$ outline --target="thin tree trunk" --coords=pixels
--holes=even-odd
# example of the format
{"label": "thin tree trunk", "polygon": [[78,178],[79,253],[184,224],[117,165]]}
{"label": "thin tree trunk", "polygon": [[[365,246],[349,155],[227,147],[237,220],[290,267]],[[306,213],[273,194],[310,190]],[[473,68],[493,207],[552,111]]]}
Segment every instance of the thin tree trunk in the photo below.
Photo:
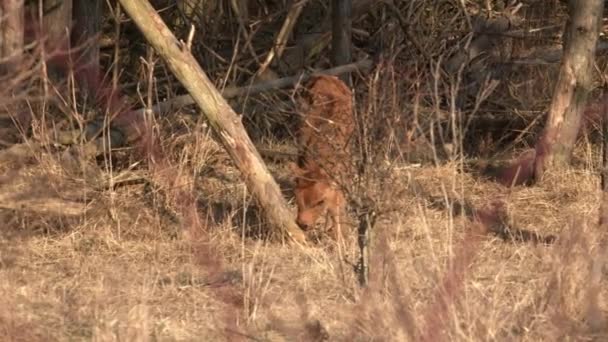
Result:
{"label": "thin tree trunk", "polygon": [[[317,54],[330,44],[330,40],[325,38],[331,33],[333,22],[332,17],[329,16],[313,29],[314,33],[310,32],[306,34],[302,34],[297,38],[293,44],[294,48],[284,51],[283,60],[289,61],[289,68],[288,73],[294,73],[304,68],[306,64],[313,56]],[[351,20],[358,18],[369,11],[374,5],[382,2],[371,0],[350,0],[352,3]]]}
{"label": "thin tree trunk", "polygon": [[602,228],[608,228],[608,92],[603,95],[602,104],[602,142],[602,158],[601,181],[602,196],[599,215],[599,223]]}
{"label": "thin tree trunk", "polygon": [[3,60],[3,66],[7,69],[12,69],[16,67],[19,62],[23,52],[24,42],[24,9],[22,0],[2,0],[2,10],[0,11],[3,20],[0,23],[1,39],[0,56]]}
{"label": "thin tree trunk", "polygon": [[102,11],[102,0],[81,0],[75,2],[73,6],[74,27],[72,35],[72,41],[73,47],[80,49],[76,56],[76,68],[79,69],[77,81],[83,98],[90,98],[90,95],[95,95],[100,79],[100,43],[99,36],[101,31]]}
{"label": "thin tree trunk", "polygon": [[569,165],[572,152],[578,133],[591,82],[593,62],[601,23],[604,4],[604,0],[569,0],[568,6],[569,14],[564,36],[564,55],[543,135],[536,146],[535,179],[540,181],[546,170],[563,168]]}
{"label": "thin tree trunk", "polygon": [[46,0],[42,2],[44,3],[43,10],[44,14],[43,18],[44,24],[43,23],[45,38],[47,39],[47,43],[54,47],[57,46],[66,47],[69,41],[68,39],[67,30],[71,28],[72,10],[72,0]]}
{"label": "thin tree trunk", "polygon": [[305,236],[295,222],[293,215],[288,209],[277,184],[270,174],[246,132],[240,118],[232,109],[215,87],[184,44],[177,40],[147,0],[120,0],[120,3],[150,43],[165,60],[172,71],[192,96],[208,120],[211,126],[241,172],[248,187],[264,211],[270,224],[289,237],[297,242],[305,242]]}
{"label": "thin tree trunk", "polygon": [[[337,66],[347,64],[351,62],[351,57],[352,13],[352,0],[332,0],[332,54],[332,62],[334,66]],[[350,74],[344,74],[339,77],[348,85],[350,85]]]}
{"label": "thin tree trunk", "polygon": [[604,85],[602,100],[601,115],[602,125],[602,158],[601,181],[601,199],[599,211],[599,227],[602,232],[599,247],[592,260],[591,268],[592,272],[587,291],[588,301],[589,304],[585,314],[585,319],[592,329],[598,330],[606,326],[606,318],[598,304],[602,302],[602,294],[601,287],[603,270],[606,268],[606,258],[608,255],[608,244],[606,232],[608,229],[608,92]]}
{"label": "thin tree trunk", "polygon": [[53,79],[58,80],[64,78],[67,70],[68,62],[67,56],[69,52],[70,37],[69,32],[71,28],[72,14],[72,0],[44,0],[43,3],[43,25],[42,38],[45,39],[45,47],[50,56],[47,61],[49,68],[49,76]]}

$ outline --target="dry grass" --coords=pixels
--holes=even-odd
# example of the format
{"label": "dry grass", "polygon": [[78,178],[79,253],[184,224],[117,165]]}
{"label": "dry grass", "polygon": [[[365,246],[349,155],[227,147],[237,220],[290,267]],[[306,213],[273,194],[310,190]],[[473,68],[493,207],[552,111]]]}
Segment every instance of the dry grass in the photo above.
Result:
{"label": "dry grass", "polygon": [[[224,203],[223,210],[199,237],[175,238],[174,231],[182,229],[147,199],[143,184],[90,194],[98,210],[80,219],[67,220],[7,211],[2,212],[5,224],[0,240],[0,336],[2,340],[255,340],[321,340],[324,333],[332,340],[417,340],[421,339],[476,340],[602,340],[608,338],[605,322],[607,288],[594,264],[600,255],[599,241],[602,234],[595,225],[598,206],[597,176],[586,170],[577,168],[533,188],[506,189],[456,172],[456,164],[394,170],[392,189],[396,195],[412,177],[435,196],[451,189],[466,189],[465,195],[480,206],[491,197],[507,201],[510,213],[519,226],[560,235],[558,244],[550,247],[508,243],[489,237],[478,239],[470,235],[470,221],[427,208],[422,198],[387,196],[402,209],[384,217],[377,223],[372,259],[372,285],[365,292],[357,287],[353,269],[324,247],[327,241],[301,250],[242,236],[251,227],[243,220],[251,200],[222,155],[207,135],[195,132],[183,147],[194,160],[182,161],[184,165],[207,161],[206,167],[233,179],[215,180],[210,175],[196,179],[199,202]],[[57,162],[49,158],[42,163],[47,176],[74,182]],[[357,255],[353,235],[344,258],[353,263]],[[213,156],[196,152],[194,142],[207,147]],[[287,177],[280,165],[274,169],[278,179]]]}
{"label": "dry grass", "polygon": [[[599,196],[596,150],[580,145],[576,153],[583,162],[564,173],[553,175],[534,187],[509,189],[459,172],[459,159],[438,166],[384,165],[388,143],[399,144],[405,135],[416,149],[416,138],[433,131],[429,123],[448,122],[456,110],[450,84],[436,84],[433,62],[414,48],[401,49],[397,43],[402,28],[390,24],[371,39],[382,39],[391,49],[376,73],[357,86],[359,120],[368,127],[366,151],[378,158],[367,164],[370,177],[360,191],[376,200],[380,209],[391,209],[380,217],[374,228],[369,288],[359,289],[353,265],[359,255],[353,230],[341,256],[326,237],[304,249],[266,241],[258,234],[267,228],[226,152],[214,142],[207,130],[187,116],[171,115],[166,122],[157,123],[163,143],[156,162],[133,162],[128,152],[95,161],[80,157],[77,145],[68,151],[37,151],[34,159],[0,167],[0,185],[12,183],[15,189],[31,188],[30,196],[89,202],[87,215],[67,218],[4,208],[0,211],[0,328],[0,341],[126,341],[294,341],[471,341],[608,340],[605,233],[597,227]],[[499,199],[505,203],[516,226],[559,236],[557,244],[549,246],[505,242],[491,236],[477,236],[470,220],[430,208],[424,198],[411,195],[408,190],[413,179],[434,196],[465,197],[478,207]],[[434,18],[451,17],[461,9],[447,2],[428,2],[428,6],[411,7],[421,12],[410,20],[420,43],[435,56],[449,55],[444,49],[456,49],[457,43],[445,40],[455,32],[467,32],[462,14],[450,26]],[[514,88],[513,100],[500,87],[493,95],[492,102],[503,104],[496,112],[534,111],[547,105],[553,73],[518,70],[526,83]],[[276,94],[264,94],[241,104],[261,142],[276,125],[272,115],[280,116],[281,126],[292,118],[284,115],[290,107],[278,102]],[[234,42],[215,39],[223,22],[205,9],[203,39],[218,40],[215,50],[240,51],[237,62],[244,65],[249,50]],[[229,73],[209,50],[199,56],[213,79],[237,80],[242,66]],[[290,201],[289,175],[284,162],[268,163]],[[358,25],[374,33],[383,16],[368,16]],[[112,186],[128,173],[141,181]],[[480,140],[466,141],[461,133],[459,143],[475,146]],[[271,147],[292,150],[286,142]],[[227,7],[228,1],[209,4]],[[506,81],[499,86],[510,87],[515,83]],[[493,112],[492,105],[478,112]],[[535,134],[524,134],[532,141]]]}

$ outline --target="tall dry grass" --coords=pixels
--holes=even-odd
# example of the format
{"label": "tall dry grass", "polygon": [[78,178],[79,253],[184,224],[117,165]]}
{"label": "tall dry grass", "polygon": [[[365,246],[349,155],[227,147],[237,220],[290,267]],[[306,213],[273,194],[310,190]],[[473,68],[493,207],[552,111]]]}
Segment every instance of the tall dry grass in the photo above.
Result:
{"label": "tall dry grass", "polygon": [[[402,57],[384,60],[371,75],[355,78],[356,112],[360,127],[355,149],[361,173],[349,194],[354,203],[370,199],[378,215],[372,230],[369,287],[360,288],[357,277],[356,213],[351,212],[352,228],[345,250],[339,254],[324,235],[310,247],[296,248],[264,239],[265,225],[238,174],[205,124],[184,110],[167,118],[150,117],[152,156],[122,149],[90,159],[79,142],[68,149],[46,144],[29,158],[2,165],[1,188],[28,189],[30,198],[53,198],[89,202],[87,214],[69,218],[16,208],[0,209],[0,296],[0,340],[14,341],[85,340],[185,341],[218,340],[289,341],[355,341],[606,340],[606,299],[604,234],[596,225],[599,199],[597,146],[580,142],[575,154],[582,161],[564,173],[548,175],[548,180],[534,187],[507,188],[463,171],[467,158],[459,147],[480,142],[466,139],[454,90],[459,81],[439,79],[434,65],[403,62],[420,59],[415,51],[399,52],[397,43],[385,55]],[[549,246],[505,242],[490,236],[476,234],[475,221],[429,207],[428,196],[443,198],[449,205],[453,198],[465,198],[478,207],[499,199],[506,204],[512,224],[560,236],[556,244]],[[30,114],[35,123],[33,134],[23,134],[24,141],[47,142],[53,135],[53,117],[65,116],[80,123],[74,97],[66,96],[62,107],[32,107]],[[166,94],[151,82],[141,82],[141,107]],[[289,197],[289,175],[283,161],[267,163]],[[156,70],[150,53],[141,69],[141,80],[151,80]],[[255,99],[264,108],[278,108],[277,97],[266,94]],[[289,147],[289,139],[279,141],[260,139],[260,147]],[[424,34],[441,36],[440,25],[425,21]],[[441,128],[454,132],[443,137],[437,125],[441,122],[450,124]],[[451,13],[439,1],[435,10]],[[293,118],[287,109],[278,114]]]}
{"label": "tall dry grass", "polygon": [[[353,232],[342,259],[328,248],[328,239],[304,249],[295,249],[248,235],[257,223],[251,200],[230,162],[205,129],[185,119],[181,129],[159,122],[163,153],[170,168],[157,170],[145,166],[129,171],[148,179],[166,177],[165,183],[150,182],[104,190],[96,189],[83,174],[66,168],[65,161],[46,151],[26,171],[35,180],[51,176],[59,195],[72,183],[79,194],[90,196],[94,209],[84,217],[70,220],[17,211],[2,211],[6,223],[1,242],[2,339],[11,340],[210,340],[482,340],[605,339],[606,288],[602,279],[601,233],[596,226],[598,186],[595,172],[582,166],[552,178],[538,187],[508,189],[459,171],[459,161],[406,167],[401,163],[380,163],[385,156],[383,149],[372,158],[375,168],[368,167],[363,194],[374,199],[380,212],[373,234],[369,288],[359,289],[353,267],[358,252]],[[413,179],[431,195],[445,196],[460,192],[478,206],[498,197],[508,203],[510,216],[520,226],[560,235],[559,243],[550,247],[508,243],[485,236],[475,236],[470,220],[428,207],[424,197],[412,195],[410,183]],[[375,104],[358,103],[358,110],[384,124],[387,111],[403,111],[398,98],[372,96]],[[195,227],[180,210],[179,190],[185,188],[196,194],[197,212],[206,225]],[[271,166],[278,178],[289,178],[281,163]],[[190,227],[192,232],[184,240],[179,232]],[[117,169],[113,175],[117,180],[125,170]],[[88,163],[88,168],[100,168],[99,163]],[[390,76],[390,68],[378,73]],[[368,108],[382,108],[381,114]]]}

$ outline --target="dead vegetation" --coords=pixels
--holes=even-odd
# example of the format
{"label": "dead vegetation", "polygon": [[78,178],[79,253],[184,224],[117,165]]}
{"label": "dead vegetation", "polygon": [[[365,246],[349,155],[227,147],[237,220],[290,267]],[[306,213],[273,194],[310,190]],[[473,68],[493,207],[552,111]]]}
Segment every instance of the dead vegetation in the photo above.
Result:
{"label": "dead vegetation", "polygon": [[[120,36],[129,38],[129,49],[102,52],[103,65],[115,70],[124,96],[112,109],[133,102],[145,115],[150,134],[133,138],[105,120],[117,113],[80,103],[75,85],[50,82],[42,62],[6,76],[15,92],[0,89],[2,104],[0,166],[0,316],[0,341],[109,340],[395,341],[578,340],[602,341],[608,339],[605,232],[598,228],[600,151],[597,126],[589,125],[579,137],[571,169],[545,175],[543,182],[529,187],[517,183],[520,170],[496,169],[496,161],[515,158],[532,145],[540,133],[558,69],[557,64],[531,64],[545,57],[540,51],[559,45],[563,8],[554,0],[551,14],[538,14],[549,5],[530,1],[502,9],[503,1],[475,2],[414,1],[401,3],[353,1],[353,56],[356,61],[373,57],[375,66],[368,72],[353,73],[354,112],[357,125],[352,143],[358,171],[343,189],[350,208],[345,248],[337,251],[326,234],[310,235],[311,245],[294,247],[268,238],[268,225],[239,172],[209,126],[187,107],[170,105],[154,115],[144,110],[185,92],[124,16]],[[178,37],[187,37],[191,23],[197,27],[191,50],[220,91],[296,75],[304,68],[328,68],[329,18],[327,2],[306,1],[287,47],[272,58],[266,56],[291,11],[278,2],[262,1],[245,9],[239,1],[179,1],[177,6],[159,0],[153,3]],[[296,159],[297,100],[303,89],[296,81],[294,87],[234,97],[229,100],[296,214],[289,163]],[[558,238],[551,245],[506,241],[484,233],[486,222],[468,214],[461,202],[481,211],[498,202],[507,225]],[[478,48],[490,49],[463,67],[455,56],[468,45],[498,34],[503,38]],[[605,69],[604,57],[597,56],[595,81]],[[481,20],[488,13],[509,21],[505,32],[503,20]],[[456,65],[453,73],[445,73],[444,64]],[[116,30],[109,18],[104,33]],[[97,136],[88,133],[95,121]],[[118,117],[122,123],[133,116]],[[524,29],[545,28],[531,33]]]}

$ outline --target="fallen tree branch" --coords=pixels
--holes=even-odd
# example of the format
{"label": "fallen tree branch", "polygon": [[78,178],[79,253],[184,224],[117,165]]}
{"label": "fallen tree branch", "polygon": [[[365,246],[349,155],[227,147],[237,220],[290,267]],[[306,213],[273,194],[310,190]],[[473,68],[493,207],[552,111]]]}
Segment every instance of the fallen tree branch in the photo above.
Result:
{"label": "fallen tree branch", "polygon": [[12,167],[22,164],[29,160],[34,159],[36,155],[40,150],[40,145],[36,143],[24,142],[26,143],[15,144],[5,149],[0,150],[0,166],[10,165]]}
{"label": "fallen tree branch", "polygon": [[[149,42],[166,62],[172,72],[188,91],[210,124],[218,139],[228,153],[240,172],[247,187],[257,201],[271,227],[293,241],[300,243],[306,243],[306,237],[301,229],[296,224],[294,216],[288,208],[278,185],[269,172],[243,126],[241,119],[233,110],[207,76],[196,60],[183,42],[179,42],[147,0],[119,0],[122,6]],[[196,212],[189,211],[192,223],[199,219]],[[193,203],[181,203],[187,206]]]}
{"label": "fallen tree branch", "polygon": [[[250,95],[274,89],[278,89],[288,87],[300,82],[304,82],[313,76],[322,74],[329,75],[339,75],[345,73],[353,72],[359,70],[366,70],[372,68],[373,62],[369,59],[365,59],[357,62],[309,74],[303,73],[295,76],[291,76],[270,81],[266,81],[243,87],[226,87],[222,93],[223,98],[228,99],[240,96]],[[190,94],[185,94],[157,104],[151,108],[152,112],[156,114],[164,113],[186,106],[194,104],[195,101]],[[137,115],[143,115],[147,109],[144,108],[135,110]]]}
{"label": "fallen tree branch", "polygon": [[0,208],[18,211],[34,212],[39,214],[56,216],[71,217],[79,216],[84,214],[86,210],[86,205],[83,203],[71,201],[67,201],[59,198],[34,196],[27,193],[18,193],[1,191],[0,194]]}
{"label": "fallen tree branch", "polygon": [[9,171],[0,176],[0,209],[4,209],[13,210],[21,212],[31,212],[43,215],[65,217],[75,217],[83,215],[87,211],[88,207],[87,203],[79,201],[67,199],[64,197],[74,197],[75,193],[69,189],[61,188],[61,193],[57,193],[57,190],[47,185],[40,177],[32,176],[31,173],[32,169],[22,169]]}

